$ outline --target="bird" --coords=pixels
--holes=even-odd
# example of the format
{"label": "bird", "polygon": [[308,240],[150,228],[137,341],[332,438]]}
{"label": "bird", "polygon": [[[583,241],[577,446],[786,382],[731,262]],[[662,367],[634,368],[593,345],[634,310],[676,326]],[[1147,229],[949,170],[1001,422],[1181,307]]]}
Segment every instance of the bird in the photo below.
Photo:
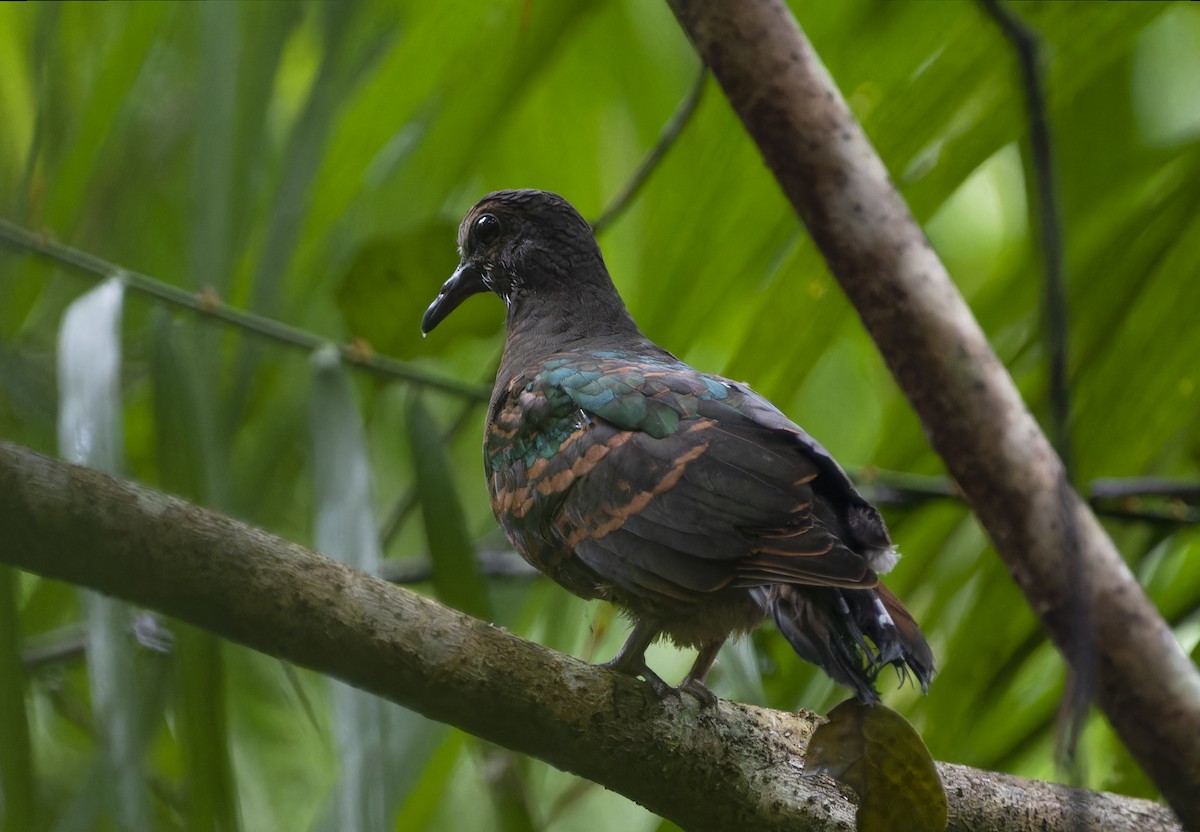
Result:
{"label": "bird", "polygon": [[[868,703],[879,702],[875,678],[889,664],[926,691],[934,672],[933,653],[912,615],[879,579],[899,558],[882,518],[827,450],[762,396],[742,383],[696,370],[647,338],[632,319],[610,276],[591,226],[565,198],[547,191],[523,189],[489,192],[468,211],[457,232],[460,263],[421,318],[426,336],[471,295],[491,292],[506,305],[506,338],[485,423],[484,466],[492,510],[511,544],[531,565],[577,596],[610,601],[633,621],[629,637],[606,667],[645,680],[660,697],[685,691],[708,703],[717,701],[705,682],[723,644],[771,619],[796,653]],[[647,665],[644,652],[659,638],[698,652],[693,665],[677,688],[668,684]]]}

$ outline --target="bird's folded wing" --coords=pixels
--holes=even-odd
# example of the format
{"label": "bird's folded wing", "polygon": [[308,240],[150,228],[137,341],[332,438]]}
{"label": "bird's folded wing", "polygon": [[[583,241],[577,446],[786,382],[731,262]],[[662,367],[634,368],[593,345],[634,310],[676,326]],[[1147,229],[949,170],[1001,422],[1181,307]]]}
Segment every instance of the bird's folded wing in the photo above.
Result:
{"label": "bird's folded wing", "polygon": [[714,390],[715,380],[685,368],[648,367],[614,359],[559,373],[558,379],[588,419],[555,459],[529,470],[557,493],[554,526],[563,543],[600,576],[636,592],[681,597],[738,586],[778,583],[872,587],[877,581],[864,556],[842,541],[848,534],[836,508],[812,487],[824,470],[786,430],[759,425],[722,402],[728,389]]}

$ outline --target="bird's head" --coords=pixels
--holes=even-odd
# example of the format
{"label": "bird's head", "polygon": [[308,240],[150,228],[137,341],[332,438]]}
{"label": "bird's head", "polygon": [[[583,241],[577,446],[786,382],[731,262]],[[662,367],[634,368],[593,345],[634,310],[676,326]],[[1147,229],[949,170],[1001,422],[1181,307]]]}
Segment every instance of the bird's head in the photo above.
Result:
{"label": "bird's head", "polygon": [[469,296],[489,290],[505,301],[511,320],[518,309],[532,305],[526,302],[541,300],[558,309],[570,308],[572,300],[598,293],[611,293],[622,313],[624,309],[609,278],[589,223],[563,198],[553,193],[529,189],[497,191],[484,196],[465,216],[458,233],[460,264],[423,316],[421,330],[427,334]]}

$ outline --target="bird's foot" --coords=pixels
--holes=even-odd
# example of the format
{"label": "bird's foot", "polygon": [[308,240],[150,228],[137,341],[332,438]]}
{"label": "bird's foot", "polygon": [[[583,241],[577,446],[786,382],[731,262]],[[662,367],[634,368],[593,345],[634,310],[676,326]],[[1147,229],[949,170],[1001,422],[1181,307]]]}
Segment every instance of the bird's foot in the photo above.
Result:
{"label": "bird's foot", "polygon": [[668,684],[647,666],[644,655],[647,648],[660,631],[652,623],[639,619],[626,642],[612,659],[597,666],[631,676],[644,678],[660,701],[670,696],[678,698],[686,692],[707,707],[715,707],[718,699],[704,684],[704,679],[716,656],[722,642],[718,641],[705,645],[691,670],[679,686],[675,687]]}
{"label": "bird's foot", "polygon": [[632,653],[623,651],[612,659],[596,666],[609,669],[630,676],[643,678],[650,686],[658,697],[662,699],[671,694],[677,694],[676,689],[668,684],[647,666],[643,657]]}
{"label": "bird's foot", "polygon": [[679,698],[685,693],[693,697],[704,707],[716,707],[719,698],[699,680],[690,676],[684,679],[678,687],[670,685],[647,666],[643,660],[633,659],[628,655],[619,655],[610,661],[597,665],[630,676],[643,678],[661,701],[669,697]]}
{"label": "bird's foot", "polygon": [[688,676],[675,690],[681,693],[685,692],[692,696],[700,702],[700,704],[706,707],[715,708],[719,701],[718,697],[699,680]]}

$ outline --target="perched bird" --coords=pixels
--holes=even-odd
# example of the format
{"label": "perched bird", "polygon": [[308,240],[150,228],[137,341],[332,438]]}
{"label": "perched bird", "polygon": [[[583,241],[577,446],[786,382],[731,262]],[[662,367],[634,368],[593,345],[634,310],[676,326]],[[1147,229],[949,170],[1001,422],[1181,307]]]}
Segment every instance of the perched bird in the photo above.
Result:
{"label": "perched bird", "polygon": [[590,226],[565,199],[538,190],[509,190],[488,194],[468,212],[458,232],[461,263],[423,316],[422,329],[427,334],[469,296],[490,290],[506,304],[507,338],[488,412],[484,446],[485,470],[494,513],[514,547],[531,564],[579,597],[608,599],[629,614],[635,623],[626,643],[606,667],[646,679],[661,696],[671,690],[645,663],[644,650],[661,635],[699,653],[679,688],[712,702],[704,682],[723,642],[771,617],[796,652],[867,701],[878,700],[873,680],[889,663],[927,687],[934,670],[931,650],[907,608],[877,579],[898,559],[883,520],[826,450],[764,398],[738,382],[697,371],[645,337],[635,324],[612,282]]}

